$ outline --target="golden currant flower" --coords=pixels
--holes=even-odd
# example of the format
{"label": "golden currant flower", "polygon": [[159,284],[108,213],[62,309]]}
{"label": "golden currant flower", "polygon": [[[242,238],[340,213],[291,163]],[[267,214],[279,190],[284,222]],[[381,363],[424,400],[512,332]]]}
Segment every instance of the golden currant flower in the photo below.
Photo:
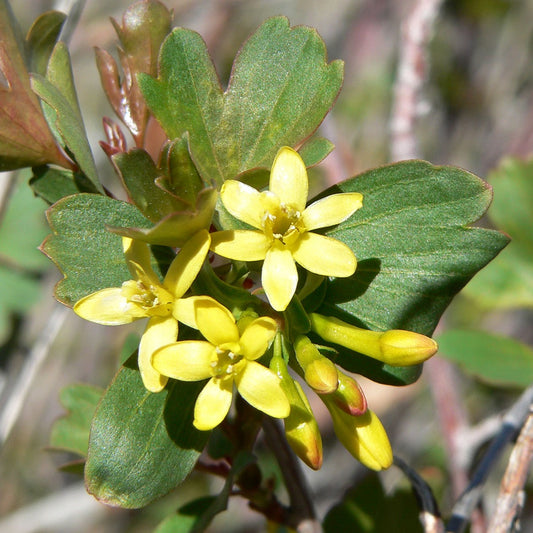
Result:
{"label": "golden currant flower", "polygon": [[236,260],[249,261],[264,260],[262,271],[262,285],[272,307],[279,312],[285,310],[295,292],[298,280],[295,262],[310,272],[323,276],[346,277],[353,275],[356,268],[356,259],[351,249],[339,240],[312,232],[314,230],[338,224],[353,214],[362,204],[362,195],[358,193],[343,193],[327,196],[306,207],[308,196],[308,179],[305,164],[297,152],[287,146],[279,150],[272,166],[268,191],[262,192],[235,180],[227,180],[221,188],[221,200],[228,211],[238,219],[252,226],[256,230],[229,230],[217,232],[212,235],[212,250],[221,256]]}
{"label": "golden currant flower", "polygon": [[210,430],[220,424],[229,411],[232,399],[234,384],[242,397],[255,408],[275,418],[284,418],[289,415],[290,407],[288,400],[280,385],[280,380],[276,374],[256,361],[264,354],[269,347],[277,331],[277,323],[270,317],[260,317],[251,321],[246,320],[240,331],[239,327],[230,311],[212,298],[199,296],[194,299],[194,307],[196,326],[207,341],[180,341],[163,347],[155,351],[152,357],[152,365],[157,371],[166,376],[183,381],[197,381],[210,378],[198,397],[195,406],[193,423],[199,430]]}
{"label": "golden currant flower", "polygon": [[138,352],[139,369],[145,387],[152,392],[158,392],[163,389],[168,379],[153,368],[150,361],[153,352],[159,347],[176,341],[178,333],[178,320],[193,327],[195,325],[192,304],[195,297],[183,299],[184,295],[195,279],[209,250],[210,236],[206,230],[202,230],[192,237],[183,247],[171,264],[162,283],[150,265],[150,252],[148,244],[123,237],[123,245],[127,264],[133,279],[123,283],[121,287],[100,290],[81,299],[74,306],[74,311],[84,319],[104,325],[122,325],[141,318],[150,318],[141,339]]}

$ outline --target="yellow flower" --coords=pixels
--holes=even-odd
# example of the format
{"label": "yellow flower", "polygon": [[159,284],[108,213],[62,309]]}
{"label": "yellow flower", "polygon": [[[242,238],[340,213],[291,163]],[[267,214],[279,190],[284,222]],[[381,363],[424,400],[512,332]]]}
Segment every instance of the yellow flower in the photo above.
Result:
{"label": "yellow flower", "polygon": [[262,271],[262,284],[271,306],[278,311],[285,310],[295,292],[298,280],[295,261],[310,272],[323,276],[346,277],[353,275],[356,268],[356,259],[351,249],[339,240],[311,232],[315,230],[338,224],[353,214],[362,204],[362,195],[358,193],[343,193],[327,196],[306,207],[308,195],[308,179],[305,164],[297,152],[288,147],[282,147],[273,162],[270,178],[269,191],[259,192],[250,186],[234,180],[227,180],[221,188],[221,199],[225,207],[232,215],[255,228],[257,230],[229,230],[213,233],[211,249],[221,256],[236,260],[249,261],[264,260]]}
{"label": "yellow flower", "polygon": [[197,381],[210,378],[198,397],[195,406],[193,423],[199,430],[209,430],[220,424],[229,411],[233,394],[233,383],[244,399],[254,407],[275,418],[284,418],[289,415],[290,405],[280,385],[280,380],[273,372],[256,361],[266,352],[277,331],[277,323],[269,317],[262,317],[249,321],[244,321],[240,331],[239,327],[230,311],[210,297],[195,297],[194,305],[196,325],[207,341],[180,341],[163,347],[155,351],[152,357],[152,366],[163,375],[184,381]]}
{"label": "yellow flower", "polygon": [[171,264],[162,283],[150,265],[150,252],[148,244],[123,237],[123,245],[127,263],[133,279],[123,283],[121,287],[104,289],[84,297],[75,304],[74,311],[84,319],[104,325],[117,325],[126,324],[141,318],[150,318],[141,339],[138,352],[139,369],[145,387],[152,392],[158,392],[163,389],[168,379],[153,368],[150,361],[152,353],[158,348],[177,340],[179,321],[194,327],[194,318],[192,304],[193,298],[182,298],[195,279],[209,250],[210,236],[206,230],[202,230],[190,239],[181,250]]}

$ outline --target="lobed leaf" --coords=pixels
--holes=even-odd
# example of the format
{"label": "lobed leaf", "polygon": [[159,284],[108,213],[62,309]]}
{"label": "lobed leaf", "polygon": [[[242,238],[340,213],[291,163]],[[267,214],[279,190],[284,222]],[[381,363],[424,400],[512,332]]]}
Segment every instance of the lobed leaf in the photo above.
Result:
{"label": "lobed leaf", "polygon": [[64,279],[57,284],[55,294],[57,299],[67,305],[72,305],[82,297],[107,287],[117,287],[131,277],[124,259],[121,237],[107,230],[105,225],[116,226],[124,226],[147,227],[151,225],[133,205],[100,195],[90,194],[78,194],[61,199],[48,210],[47,217],[53,233],[43,242],[41,249],[53,260],[64,275]]}
{"label": "lobed leaf", "polygon": [[127,508],[139,508],[168,493],[182,482],[193,469],[210,433],[197,431],[192,424],[194,406],[197,396],[204,384],[172,381],[162,392],[156,394],[148,392],[144,387],[135,363],[136,353],[119,371],[98,406],[92,425],[85,474],[88,492],[103,502]]}
{"label": "lobed leaf", "polygon": [[[338,278],[330,282],[320,314],[337,316],[343,320],[375,330],[405,329],[431,335],[440,317],[455,294],[463,288],[473,275],[497,255],[509,240],[505,235],[495,231],[467,226],[483,215],[491,200],[491,190],[484,182],[466,171],[451,167],[437,167],[422,161],[406,161],[371,170],[329,189],[324,194],[340,192],[359,192],[363,194],[363,207],[344,222],[325,233],[344,242],[354,251],[358,261],[357,271],[349,278]],[[420,368],[395,368],[380,364],[381,376],[371,370],[365,373],[373,379],[387,382],[386,375],[390,375],[392,382],[402,381],[409,382],[418,376]],[[350,370],[359,372],[358,355],[341,354],[338,362]]]}
{"label": "lobed leaf", "polygon": [[203,179],[220,183],[247,170],[259,167],[269,168],[280,146],[296,146],[312,134],[331,107],[341,87],[343,75],[343,65],[340,60],[327,64],[324,44],[315,30],[305,27],[290,28],[288,20],[283,17],[275,17],[265,21],[244,44],[235,60],[227,90],[223,92],[204,41],[197,33],[181,28],[175,29],[167,38],[162,46],[159,61],[159,77],[155,79],[147,75],[139,75],[139,84],[150,109],[161,124],[170,139],[181,137],[185,132],[189,133],[191,154]]}
{"label": "lobed leaf", "polygon": [[55,422],[52,428],[50,439],[50,446],[55,449],[73,452],[83,457],[87,456],[90,428],[92,419],[98,403],[104,391],[101,388],[86,384],[75,384],[63,388],[60,394],[60,401],[63,407],[67,410],[67,414],[63,416]]}

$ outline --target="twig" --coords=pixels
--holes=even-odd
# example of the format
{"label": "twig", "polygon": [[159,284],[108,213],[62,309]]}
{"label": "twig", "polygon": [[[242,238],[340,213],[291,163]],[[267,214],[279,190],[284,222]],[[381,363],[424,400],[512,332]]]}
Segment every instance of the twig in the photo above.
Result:
{"label": "twig", "polygon": [[446,532],[451,533],[461,533],[466,528],[469,518],[480,499],[483,486],[492,468],[500,456],[507,444],[517,432],[519,428],[523,425],[533,403],[533,385],[530,388],[526,389],[519,399],[507,413],[504,417],[501,429],[499,433],[495,438],[473,474],[471,482],[461,497],[456,503],[452,511],[452,516],[447,526]]}
{"label": "twig", "polygon": [[400,458],[394,455],[394,464],[403,471],[403,472],[409,479],[416,497],[419,503],[420,511],[420,519],[424,528],[425,533],[444,533],[444,525],[440,517],[440,513],[432,491],[431,489],[419,474]]}
{"label": "twig", "polygon": [[43,328],[42,333],[33,346],[15,384],[12,389],[12,393],[9,398],[0,414],[0,446],[6,441],[17,418],[24,404],[24,402],[34,380],[38,374],[40,368],[50,351],[52,345],[65,320],[70,311],[65,307],[58,305],[55,309],[47,323]]}
{"label": "twig", "polygon": [[0,225],[2,221],[7,208],[9,197],[14,186],[15,182],[16,172],[4,172],[0,177]]}
{"label": "twig", "polygon": [[391,155],[393,161],[420,157],[418,144],[414,131],[415,121],[421,110],[419,98],[420,92],[427,75],[427,65],[426,48],[432,36],[433,27],[443,0],[418,0],[409,16],[402,25],[402,37],[397,75],[394,91],[393,107],[390,127],[391,131]]}
{"label": "twig", "polygon": [[266,416],[265,415],[263,423],[263,428],[265,435],[266,442],[274,454],[280,466],[281,472],[289,495],[294,524],[290,524],[299,533],[320,533],[322,529],[320,524],[316,518],[311,495],[305,479],[300,465],[288,443],[278,421]]}
{"label": "twig", "polygon": [[530,414],[522,430],[515,446],[511,454],[507,468],[503,479],[501,483],[500,491],[496,505],[496,509],[489,525],[488,533],[503,533],[513,531],[524,502],[524,494],[523,489],[528,477],[529,469],[533,456],[533,415]]}
{"label": "twig", "polygon": [[437,356],[425,364],[425,375],[431,386],[431,390],[437,410],[437,414],[442,431],[452,486],[452,495],[455,500],[465,489],[468,483],[468,479],[458,446],[458,435],[464,434],[468,425],[465,413],[462,405],[459,401],[454,369],[449,362]]}
{"label": "twig", "polygon": [[64,23],[60,33],[59,40],[65,43],[69,43],[73,33],[81,17],[82,12],[86,2],[86,0],[60,0],[56,2],[56,9],[64,12],[67,14],[67,18]]}

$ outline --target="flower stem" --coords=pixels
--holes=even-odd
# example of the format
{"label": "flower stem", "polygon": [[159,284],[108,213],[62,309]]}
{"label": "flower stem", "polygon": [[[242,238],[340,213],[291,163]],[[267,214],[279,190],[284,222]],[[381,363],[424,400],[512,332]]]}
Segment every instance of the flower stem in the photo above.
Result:
{"label": "flower stem", "polygon": [[320,533],[322,528],[316,517],[310,491],[297,458],[288,444],[278,420],[265,416],[263,422],[263,427],[266,441],[278,461],[281,471],[290,499],[291,512],[289,525],[299,533]]}

